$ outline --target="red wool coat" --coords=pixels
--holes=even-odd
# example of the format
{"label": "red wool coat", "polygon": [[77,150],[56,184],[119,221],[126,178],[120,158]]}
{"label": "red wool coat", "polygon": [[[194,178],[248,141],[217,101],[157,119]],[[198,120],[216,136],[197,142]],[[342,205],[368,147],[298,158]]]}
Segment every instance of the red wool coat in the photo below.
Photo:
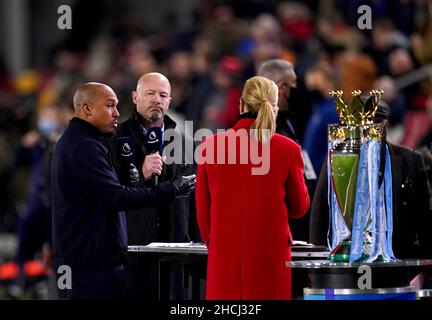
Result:
{"label": "red wool coat", "polygon": [[[197,175],[196,198],[198,221],[202,237],[208,247],[207,282],[206,299],[291,299],[291,270],[285,267],[285,262],[291,259],[290,243],[292,239],[287,217],[299,218],[303,216],[309,207],[309,197],[303,174],[303,162],[299,146],[288,138],[276,133],[272,138],[268,148],[269,158],[266,162],[269,171],[262,175],[252,175],[251,170],[264,165],[248,156],[241,161],[240,152],[249,152],[239,143],[233,143],[235,135],[250,129],[254,119],[240,119],[230,131],[212,136],[200,145],[200,157]],[[232,138],[225,148],[225,154],[230,154],[226,150],[233,149],[237,155],[236,164],[217,164],[218,156],[223,160],[222,152],[217,142]],[[253,143],[262,147],[254,138],[247,139],[252,147]],[[210,160],[214,154],[214,164]]]}

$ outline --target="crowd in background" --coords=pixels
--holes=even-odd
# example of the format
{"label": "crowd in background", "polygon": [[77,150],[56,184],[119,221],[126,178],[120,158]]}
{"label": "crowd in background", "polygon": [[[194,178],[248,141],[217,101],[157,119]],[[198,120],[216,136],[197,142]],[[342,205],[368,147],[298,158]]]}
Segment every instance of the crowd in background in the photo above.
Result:
{"label": "crowd in background", "polygon": [[[131,93],[140,75],[153,71],[161,72],[171,81],[173,100],[168,113],[181,125],[184,120],[193,121],[195,130],[202,128],[229,128],[239,116],[238,105],[244,81],[254,75],[262,62],[271,58],[283,58],[293,63],[297,74],[297,88],[289,98],[293,121],[300,142],[310,153],[314,167],[318,173],[323,160],[313,156],[313,150],[326,143],[325,136],[317,135],[314,128],[318,123],[334,121],[334,110],[325,107],[329,103],[328,91],[334,89],[344,90],[345,99],[350,99],[352,90],[357,89],[366,92],[372,89],[384,89],[383,99],[390,105],[389,141],[413,148],[430,147],[432,137],[432,4],[427,0],[369,1],[250,1],[230,1],[198,1],[190,28],[176,28],[176,24],[167,22],[166,27],[158,32],[147,30],[133,9],[118,23],[102,32],[81,38],[72,36],[62,45],[56,44],[44,65],[37,65],[16,77],[11,77],[7,65],[0,61],[0,232],[17,233],[20,237],[32,232],[40,233],[32,237],[49,242],[50,232],[41,219],[24,223],[20,223],[29,212],[44,212],[49,209],[49,157],[53,145],[73,115],[72,96],[78,85],[88,81],[97,81],[111,85],[119,98],[120,121],[126,119],[133,109]],[[361,15],[356,9],[366,2],[372,9],[372,29],[360,30],[357,23]],[[21,248],[24,260],[35,252],[31,248]]]}

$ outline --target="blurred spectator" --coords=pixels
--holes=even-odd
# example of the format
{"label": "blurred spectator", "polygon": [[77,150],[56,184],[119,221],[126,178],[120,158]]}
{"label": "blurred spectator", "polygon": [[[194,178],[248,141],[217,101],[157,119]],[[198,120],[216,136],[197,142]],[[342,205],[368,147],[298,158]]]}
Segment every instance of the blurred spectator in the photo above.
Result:
{"label": "blurred spectator", "polygon": [[252,22],[250,29],[250,33],[249,37],[242,40],[239,44],[237,50],[239,57],[246,58],[253,55],[254,51],[259,44],[265,44],[269,46],[280,46],[281,40],[281,33],[280,26],[276,18],[272,15],[263,13],[257,16]]}
{"label": "blurred spectator", "polygon": [[387,60],[391,51],[396,48],[409,48],[410,44],[409,39],[394,27],[393,22],[387,18],[381,18],[374,22],[371,32],[371,41],[366,51],[369,53],[374,60],[377,66],[379,75],[390,74],[390,67]]}
{"label": "blurred spectator", "polygon": [[327,154],[327,132],[328,124],[340,122],[337,114],[333,98],[329,96],[329,91],[336,89],[333,73],[329,66],[325,65],[319,65],[310,69],[306,75],[305,82],[311,96],[313,105],[313,112],[306,128],[303,146],[308,153],[316,173],[320,172],[324,160]]}
{"label": "blurred spectator", "polygon": [[[421,66],[431,66],[432,62],[432,47],[429,45],[432,41],[432,2],[428,1],[425,1],[419,5],[422,5],[418,13],[418,19],[419,23],[417,31],[413,34],[411,38],[412,42],[412,48],[414,55]],[[430,76],[427,76],[421,83],[422,87],[422,91],[427,95],[432,95],[432,80]]]}
{"label": "blurred spectator", "polygon": [[432,150],[432,95],[430,95],[427,100],[426,105],[426,113],[430,123],[429,128],[429,130],[422,136],[417,145],[418,148],[425,147],[426,147]]}
{"label": "blurred spectator", "polygon": [[227,128],[233,124],[239,115],[239,101],[241,94],[241,88],[240,77],[243,67],[239,59],[233,56],[225,56],[220,60],[216,69],[212,74],[212,84],[213,88],[204,105],[203,114],[203,126],[210,129]]}
{"label": "blurred spectator", "polygon": [[390,76],[385,75],[377,78],[374,82],[373,89],[380,89],[384,91],[384,93],[381,98],[383,100],[389,105],[390,112],[389,115],[389,123],[392,127],[402,123],[404,119],[406,111],[406,102],[405,97],[402,93],[398,91],[396,87],[395,82]]}
{"label": "blurred spectator", "polygon": [[213,61],[215,57],[215,47],[216,45],[212,39],[201,34],[196,36],[194,41],[191,55],[192,55],[191,59],[192,67],[196,75],[200,76],[209,72],[210,66],[211,61]]}
{"label": "blurred spectator", "polygon": [[173,112],[184,114],[186,108],[186,104],[190,95],[193,90],[192,85],[193,74],[191,56],[189,52],[185,51],[179,51],[173,53],[169,58],[166,64],[166,69],[165,73],[170,80],[171,86],[171,92],[172,100],[171,104],[170,111]]}
{"label": "blurred spectator", "polygon": [[18,250],[16,259],[20,269],[20,273],[16,281],[9,289],[11,295],[15,297],[21,296],[24,292],[26,281],[23,267],[26,261],[34,259],[37,252],[41,251],[44,244],[51,245],[51,202],[50,173],[51,159],[54,146],[67,124],[64,120],[72,118],[73,113],[73,109],[59,108],[52,106],[47,106],[38,113],[37,130],[32,130],[25,134],[20,145],[17,149],[15,160],[17,166],[30,166],[30,176],[28,186],[27,204],[18,221]]}
{"label": "blurred spectator", "polygon": [[281,2],[278,7],[277,12],[278,16],[281,21],[282,27],[282,31],[288,38],[300,41],[303,43],[307,42],[310,38],[312,36],[314,24],[311,13],[308,7],[304,4],[300,2]]}
{"label": "blurred spectator", "polygon": [[418,62],[410,50],[403,48],[396,48],[391,51],[388,57],[388,62],[390,70],[390,74],[394,77],[399,92],[404,95],[406,103],[406,114],[404,118],[404,133],[403,138],[400,143],[404,146],[412,148],[416,146],[423,135],[427,132],[429,125],[425,111],[427,96],[421,87],[420,79],[413,78],[413,73],[419,66]]}
{"label": "blurred spectator", "polygon": [[345,50],[356,52],[360,52],[364,45],[365,39],[364,35],[355,27],[349,26],[346,22],[342,13],[333,10],[328,13],[321,15],[316,18],[316,35],[322,49],[320,54],[328,55],[330,59],[338,53]]}
{"label": "blurred spectator", "polygon": [[88,55],[86,60],[86,67],[83,71],[86,78],[91,79],[95,81],[102,81],[106,79],[113,64],[114,54],[114,45],[112,39],[106,36],[100,36],[93,41],[90,47]]}
{"label": "blurred spectator", "polygon": [[158,67],[157,61],[153,55],[150,51],[150,48],[148,43],[142,39],[131,42],[126,49],[125,54],[128,65],[128,69],[132,74],[134,78],[138,79],[140,75],[146,73],[155,71]]}
{"label": "blurred spectator", "polygon": [[389,53],[388,60],[390,72],[394,77],[397,77],[406,74],[414,69],[415,65],[413,59],[408,50],[402,48],[398,48],[393,50]]}
{"label": "blurred spectator", "polygon": [[357,90],[364,92],[371,90],[376,76],[376,67],[374,62],[371,57],[365,54],[360,54],[353,52],[345,52],[340,57],[339,65],[340,71],[338,87],[344,92],[343,96],[344,100],[350,100],[352,91]]}
{"label": "blurred spectator", "polygon": [[246,34],[248,26],[247,27],[246,21],[239,19],[235,14],[232,8],[228,5],[218,5],[214,7],[203,28],[203,34],[212,39],[217,45],[217,56],[220,57],[232,54],[239,42]]}
{"label": "blurred spectator", "polygon": [[269,14],[259,14],[252,22],[249,37],[240,42],[238,49],[238,54],[244,63],[245,67],[242,77],[242,81],[254,76],[262,62],[272,58],[281,57],[282,51],[282,44],[281,40],[282,36],[280,26],[276,18]]}
{"label": "blurred spectator", "polygon": [[[409,49],[397,47],[390,51],[387,58],[388,68],[389,66],[389,75],[394,78],[398,89],[401,93],[405,95],[407,106],[407,110],[424,110],[426,97],[423,94],[421,90],[420,84],[417,80],[410,77],[410,73],[417,69],[419,66],[418,62],[415,58],[411,50]],[[402,85],[401,83],[402,78]]]}
{"label": "blurred spectator", "polygon": [[203,107],[207,98],[213,89],[212,72],[213,67],[212,62],[215,57],[215,44],[213,40],[204,34],[199,34],[194,41],[192,47],[192,51],[190,57],[190,64],[192,75],[187,99],[183,103],[182,110],[185,120],[194,122],[194,130],[198,130],[202,120]]}
{"label": "blurred spectator", "polygon": [[0,232],[10,231],[9,228],[9,224],[7,221],[14,215],[13,204],[13,194],[11,193],[10,182],[12,178],[12,175],[10,159],[10,147],[2,133],[0,131],[0,187],[1,190],[0,195]]}

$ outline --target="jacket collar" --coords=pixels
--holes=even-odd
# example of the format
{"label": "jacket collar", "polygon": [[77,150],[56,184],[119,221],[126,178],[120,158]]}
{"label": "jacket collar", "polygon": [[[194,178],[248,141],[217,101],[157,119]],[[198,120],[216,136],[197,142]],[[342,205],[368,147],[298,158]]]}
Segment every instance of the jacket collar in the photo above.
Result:
{"label": "jacket collar", "polygon": [[234,130],[243,129],[243,128],[248,129],[250,129],[254,121],[256,120],[257,114],[251,113],[252,112],[247,112],[240,115],[237,122],[236,123],[233,127]]}
{"label": "jacket collar", "polygon": [[69,125],[73,128],[75,128],[85,135],[89,135],[97,139],[102,138],[100,137],[106,136],[101,132],[94,126],[88,122],[82,119],[77,117],[74,117],[70,120]]}

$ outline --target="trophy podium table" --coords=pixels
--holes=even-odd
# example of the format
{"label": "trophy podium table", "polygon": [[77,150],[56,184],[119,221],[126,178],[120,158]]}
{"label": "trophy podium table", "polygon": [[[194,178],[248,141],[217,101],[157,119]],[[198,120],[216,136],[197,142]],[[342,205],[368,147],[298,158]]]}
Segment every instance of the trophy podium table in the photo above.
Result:
{"label": "trophy podium table", "polygon": [[[202,298],[201,289],[201,280],[205,281],[206,277],[207,253],[207,248],[204,244],[198,243],[168,243],[156,242],[145,246],[141,245],[128,246],[128,253],[131,254],[141,255],[145,254],[150,255],[157,255],[159,263],[159,271],[162,264],[173,262],[181,262],[185,263],[186,275],[191,276],[192,300],[198,300]],[[323,246],[316,246],[299,241],[295,241],[291,248],[292,258],[294,261],[307,259],[312,262],[315,259],[324,259],[328,257],[329,253],[327,248]],[[293,291],[298,290],[302,291],[303,285],[307,279],[307,274],[302,270],[299,269],[294,271],[298,276],[293,275]],[[161,290],[164,286],[160,284],[167,279],[162,279],[159,272],[159,299],[166,300],[169,295]]]}
{"label": "trophy podium table", "polygon": [[[387,262],[381,261],[377,261],[370,263],[362,263],[356,262],[352,263],[336,262],[332,262],[329,260],[313,260],[291,261],[286,262],[286,267],[296,269],[307,270],[308,276],[308,287],[303,288],[303,300],[415,300],[419,298],[417,288],[409,284],[418,274],[431,268],[432,264],[432,260],[426,259],[407,259]],[[363,288],[365,277],[369,277],[371,287]]]}

